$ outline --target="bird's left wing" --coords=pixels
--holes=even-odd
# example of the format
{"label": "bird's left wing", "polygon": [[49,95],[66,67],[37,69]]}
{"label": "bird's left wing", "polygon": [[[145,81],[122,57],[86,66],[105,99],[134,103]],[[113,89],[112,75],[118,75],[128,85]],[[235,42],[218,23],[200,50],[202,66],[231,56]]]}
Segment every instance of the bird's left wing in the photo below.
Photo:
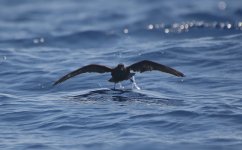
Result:
{"label": "bird's left wing", "polygon": [[186,76],[182,73],[174,69],[164,65],[154,62],[148,60],[145,60],[138,62],[131,65],[126,68],[133,71],[141,72],[142,74],[142,72],[155,70],[165,72],[179,77],[183,77]]}
{"label": "bird's left wing", "polygon": [[80,74],[85,73],[92,73],[90,72],[103,73],[110,72],[113,70],[110,68],[102,65],[90,64],[92,65],[88,65],[78,69],[74,71],[69,73],[62,77],[53,84],[54,85],[56,85],[62,82],[63,82],[68,79]]}

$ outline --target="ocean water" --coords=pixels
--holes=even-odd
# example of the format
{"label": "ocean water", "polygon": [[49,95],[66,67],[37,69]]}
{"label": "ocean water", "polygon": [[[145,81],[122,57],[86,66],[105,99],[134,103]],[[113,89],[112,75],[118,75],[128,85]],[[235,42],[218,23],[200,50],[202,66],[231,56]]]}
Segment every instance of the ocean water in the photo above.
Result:
{"label": "ocean water", "polygon": [[[39,1],[27,0],[0,0],[0,7],[0,149],[20,150],[35,149],[71,149],[104,150],[143,149],[166,150],[171,149],[190,150],[241,150],[242,146],[242,31],[242,0],[203,0],[199,1],[183,0],[152,0],[115,1],[109,0],[82,1],[72,0],[43,0]],[[152,72],[137,73],[135,77],[137,84],[142,90],[132,89],[132,85],[128,81],[123,83],[124,89],[112,90],[113,84],[107,81],[111,77],[110,74],[83,74],[68,80],[57,86],[51,86],[54,82],[67,73],[88,64],[95,63],[115,67],[118,63],[131,64],[144,59],[161,63],[174,68],[184,73],[186,77],[180,78],[156,71]]]}

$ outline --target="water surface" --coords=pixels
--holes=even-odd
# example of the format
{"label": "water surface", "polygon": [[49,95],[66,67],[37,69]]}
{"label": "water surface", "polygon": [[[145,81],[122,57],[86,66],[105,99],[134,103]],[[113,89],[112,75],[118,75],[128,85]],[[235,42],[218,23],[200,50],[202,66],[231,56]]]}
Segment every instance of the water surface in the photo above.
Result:
{"label": "water surface", "polygon": [[[0,3],[0,99],[0,149],[7,149],[121,149],[202,149],[222,149],[239,150],[242,146],[242,100],[241,96],[242,88],[241,76],[242,72],[242,21],[242,2],[238,0],[228,1],[209,0],[197,1],[184,0],[162,1],[135,0],[131,1],[110,1],[98,0],[94,1],[54,0],[31,1],[3,0]],[[155,61],[173,67],[185,74],[186,78],[179,78],[158,72],[150,72],[142,74],[136,73],[136,81],[142,90],[133,89],[129,82],[123,82],[124,90],[112,90],[113,84],[107,81],[111,74],[84,74],[69,80],[53,88],[52,83],[65,74],[87,64],[94,63],[115,67],[119,62],[128,65],[144,59]]]}

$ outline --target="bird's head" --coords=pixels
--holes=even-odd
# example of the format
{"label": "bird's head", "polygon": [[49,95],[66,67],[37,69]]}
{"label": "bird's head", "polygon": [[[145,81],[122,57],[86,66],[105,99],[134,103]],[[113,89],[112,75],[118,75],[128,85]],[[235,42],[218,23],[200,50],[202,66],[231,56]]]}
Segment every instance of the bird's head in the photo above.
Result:
{"label": "bird's head", "polygon": [[125,68],[123,64],[118,64],[117,68],[121,70],[125,70],[123,69]]}

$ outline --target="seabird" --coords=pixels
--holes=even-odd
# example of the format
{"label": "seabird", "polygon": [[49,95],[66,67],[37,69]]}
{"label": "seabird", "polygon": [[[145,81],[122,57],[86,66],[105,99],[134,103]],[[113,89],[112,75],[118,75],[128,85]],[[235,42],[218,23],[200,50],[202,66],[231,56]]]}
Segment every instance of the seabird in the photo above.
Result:
{"label": "seabird", "polygon": [[147,60],[143,60],[143,61],[138,62],[126,67],[122,64],[118,64],[115,68],[110,68],[106,66],[102,65],[94,64],[87,65],[76,70],[67,74],[59,79],[52,85],[56,85],[68,79],[80,74],[85,73],[107,73],[111,72],[111,76],[113,76],[107,81],[111,82],[114,82],[114,89],[117,82],[118,83],[125,80],[129,80],[133,83],[132,77],[136,74],[133,72],[138,72],[142,73],[143,72],[155,70],[167,73],[180,77],[184,77],[185,75],[182,73],[174,69],[164,65],[151,61]]}

